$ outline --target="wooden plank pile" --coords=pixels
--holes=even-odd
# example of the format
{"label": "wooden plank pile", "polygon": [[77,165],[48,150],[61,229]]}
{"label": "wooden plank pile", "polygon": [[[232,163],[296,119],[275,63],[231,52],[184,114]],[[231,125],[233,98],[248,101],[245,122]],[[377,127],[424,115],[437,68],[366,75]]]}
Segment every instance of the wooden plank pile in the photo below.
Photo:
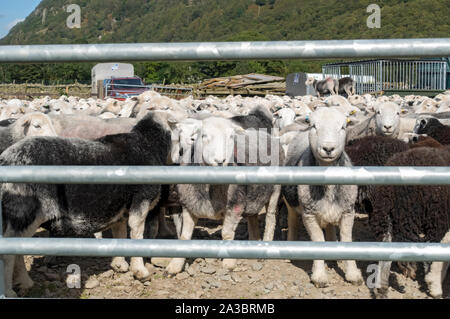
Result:
{"label": "wooden plank pile", "polygon": [[280,95],[284,95],[286,89],[285,78],[275,76],[260,74],[249,74],[245,75],[239,75],[227,77],[220,77],[206,80],[195,87],[195,94],[199,96],[210,95],[235,95],[252,96],[256,95],[263,96],[267,94]]}

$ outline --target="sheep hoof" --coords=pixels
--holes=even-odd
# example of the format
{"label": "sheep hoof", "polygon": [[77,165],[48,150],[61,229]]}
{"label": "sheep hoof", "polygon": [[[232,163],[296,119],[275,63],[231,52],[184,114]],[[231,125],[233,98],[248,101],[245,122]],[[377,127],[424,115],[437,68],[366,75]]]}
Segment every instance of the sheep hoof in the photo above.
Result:
{"label": "sheep hoof", "polygon": [[328,276],[324,273],[313,273],[311,277],[311,280],[315,287],[318,288],[324,288],[328,286]]}
{"label": "sheep hoof", "polygon": [[377,299],[386,299],[388,294],[388,287],[384,287],[380,288],[375,288],[374,290],[374,294]]}
{"label": "sheep hoof", "polygon": [[151,276],[150,272],[145,267],[142,269],[133,270],[134,277],[138,280],[142,282],[144,282],[149,281],[149,280]]}
{"label": "sheep hoof", "polygon": [[5,295],[7,298],[17,298],[17,295],[15,291],[11,289],[7,289],[9,290],[6,290]]}
{"label": "sheep hoof", "polygon": [[23,276],[22,278],[18,279],[16,283],[15,284],[21,292],[22,291],[26,291],[30,289],[34,286],[34,281],[28,276]]}
{"label": "sheep hoof", "polygon": [[225,269],[232,270],[236,267],[236,263],[237,263],[236,259],[224,259],[222,263],[222,265]]}
{"label": "sheep hoof", "polygon": [[358,271],[346,273],[345,277],[346,281],[347,281],[355,285],[361,285],[363,282],[363,280],[361,272],[358,269]]}
{"label": "sheep hoof", "polygon": [[165,269],[165,272],[169,275],[174,275],[181,272],[183,268],[185,260],[184,258],[176,258],[172,259]]}
{"label": "sheep hoof", "polygon": [[116,258],[118,259],[113,259],[111,266],[114,271],[120,273],[124,273],[128,272],[129,268],[129,264],[122,258]]}
{"label": "sheep hoof", "polygon": [[428,287],[429,293],[433,298],[442,298],[443,291],[442,290],[442,286],[440,283],[439,278],[434,278],[433,274],[429,272],[425,277],[425,281]]}

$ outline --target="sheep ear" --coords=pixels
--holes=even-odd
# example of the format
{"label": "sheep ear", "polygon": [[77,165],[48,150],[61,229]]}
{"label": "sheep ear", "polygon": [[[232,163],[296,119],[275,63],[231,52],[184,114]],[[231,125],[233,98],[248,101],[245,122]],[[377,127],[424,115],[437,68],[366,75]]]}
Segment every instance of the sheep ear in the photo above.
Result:
{"label": "sheep ear", "polygon": [[174,116],[170,115],[169,115],[167,119],[167,121],[171,129],[177,128],[176,127],[176,126],[178,123],[177,119]]}
{"label": "sheep ear", "polygon": [[346,121],[347,123],[347,127],[350,127],[355,125],[359,123],[360,121],[357,120],[356,117],[352,116],[348,116],[350,117],[347,117]]}
{"label": "sheep ear", "polygon": [[232,125],[235,132],[238,133],[244,133],[245,131],[241,126],[234,124]]}
{"label": "sheep ear", "polygon": [[30,124],[30,119],[27,119],[23,121],[22,126],[24,127],[28,127]]}
{"label": "sheep ear", "polygon": [[23,107],[21,107],[19,108],[20,112],[24,114],[25,112],[25,108]]}
{"label": "sheep ear", "polygon": [[366,111],[374,113],[376,112],[376,105],[372,104],[373,105],[367,105],[366,110]]}
{"label": "sheep ear", "polygon": [[305,115],[300,116],[295,119],[295,122],[302,125],[310,125],[310,118],[309,114],[305,114]]}

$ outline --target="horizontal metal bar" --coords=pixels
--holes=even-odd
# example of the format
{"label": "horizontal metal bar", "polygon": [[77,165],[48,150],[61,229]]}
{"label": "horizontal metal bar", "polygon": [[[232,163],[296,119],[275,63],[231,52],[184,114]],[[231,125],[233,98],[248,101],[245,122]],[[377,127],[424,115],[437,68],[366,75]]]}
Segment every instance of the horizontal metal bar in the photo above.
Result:
{"label": "horizontal metal bar", "polygon": [[193,166],[0,166],[0,183],[35,183],[58,184],[292,184],[321,185],[330,184],[353,185],[450,185],[450,167],[293,167],[243,166],[215,167]]}
{"label": "horizontal metal bar", "polygon": [[435,57],[450,56],[450,38],[422,38],[420,39],[381,39],[359,40],[329,40],[307,41],[266,41],[244,42],[191,42],[169,43],[134,43],[100,44],[43,45],[10,45],[0,46],[0,62],[63,62],[150,61],[197,61],[230,60],[269,59],[308,59],[388,57]]}
{"label": "horizontal metal bar", "polygon": [[0,182],[10,182],[17,183],[28,182],[32,183],[103,184],[171,184],[175,183],[212,184],[313,184],[317,185],[326,184],[347,184],[356,185],[374,184],[435,185],[450,185],[450,167],[211,167],[189,166],[5,166],[0,168]]}
{"label": "horizontal metal bar", "polygon": [[280,259],[311,260],[315,259],[334,260],[367,260],[418,261],[450,261],[450,245],[435,243],[396,243],[352,242],[348,243],[336,242],[282,241],[265,242],[261,241],[232,241],[210,240],[147,240],[113,239],[25,238],[2,238],[0,242],[0,254],[25,255],[83,256],[96,256],[100,257],[117,256],[131,257],[135,256],[150,257],[179,257],[194,258],[198,257],[211,258]]}

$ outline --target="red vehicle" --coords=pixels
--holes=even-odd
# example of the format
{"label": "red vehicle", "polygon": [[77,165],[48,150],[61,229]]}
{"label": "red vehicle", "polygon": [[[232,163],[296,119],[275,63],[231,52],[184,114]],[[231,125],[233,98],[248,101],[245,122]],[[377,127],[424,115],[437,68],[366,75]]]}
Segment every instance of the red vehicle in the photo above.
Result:
{"label": "red vehicle", "polygon": [[141,78],[137,77],[122,77],[109,79],[104,80],[105,98],[111,97],[120,100],[124,100],[130,97],[136,96],[148,90],[150,90],[150,86],[145,86]]}

